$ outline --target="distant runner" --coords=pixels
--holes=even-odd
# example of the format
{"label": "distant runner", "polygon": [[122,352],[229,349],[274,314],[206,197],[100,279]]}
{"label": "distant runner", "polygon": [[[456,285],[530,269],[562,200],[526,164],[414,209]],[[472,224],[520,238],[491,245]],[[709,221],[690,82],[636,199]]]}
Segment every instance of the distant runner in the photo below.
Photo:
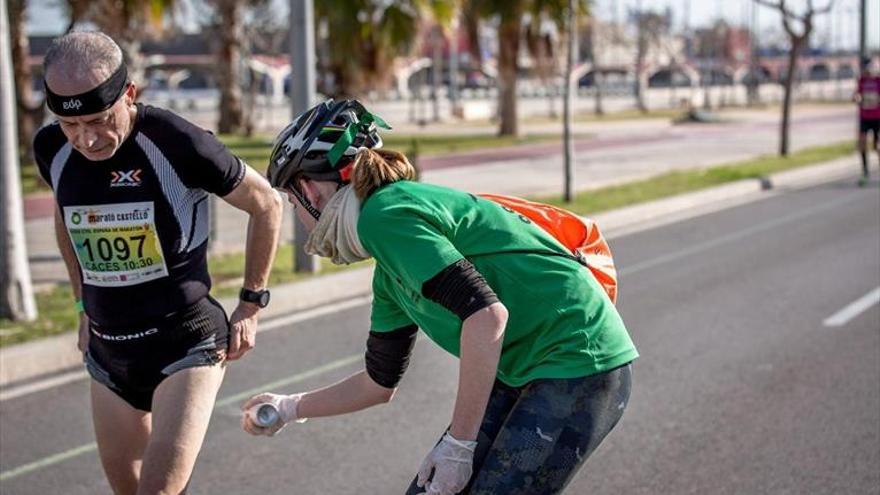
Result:
{"label": "distant runner", "polygon": [[[364,370],[328,387],[294,395],[259,394],[243,404],[242,428],[254,435],[275,435],[285,424],[311,418],[345,414],[390,401],[406,369],[420,328],[438,346],[460,359],[458,393],[449,427],[424,459],[406,494],[556,494],[561,492],[624,414],[631,391],[631,363],[638,355],[621,318],[600,282],[559,241],[525,216],[494,201],[449,188],[414,182],[415,170],[403,154],[382,149],[377,128],[388,125],[355,100],[327,101],[303,113],[277,137],[268,173],[272,186],[284,190],[310,233],[306,249],[343,265],[374,257],[373,299]],[[265,414],[267,426],[260,426],[257,404],[274,405],[280,419],[272,425],[273,414]],[[437,403],[438,412],[449,408]]]}
{"label": "distant runner", "polygon": [[869,177],[869,164],[867,148],[868,133],[873,133],[873,147],[877,154],[880,161],[880,144],[878,140],[880,136],[880,70],[878,61],[865,58],[862,62],[862,72],[858,80],[857,90],[853,99],[859,106],[859,123],[858,146],[861,157],[862,167],[862,176],[859,181],[859,185],[865,185]]}
{"label": "distant runner", "polygon": [[[99,455],[114,494],[184,493],[206,431],[227,360],[237,359],[253,347],[259,311],[268,302],[267,279],[278,239],[283,201],[263,177],[230,153],[212,134],[167,111],[135,103],[136,86],[129,80],[121,49],[110,37],[98,32],[75,32],[54,40],[44,58],[47,104],[58,120],[38,131],[33,149],[42,178],[53,188],[56,204],[55,231],[81,316],[78,345],[91,378],[91,403]],[[220,305],[208,295],[211,285],[206,259],[209,228],[209,194],[215,194],[250,215],[242,301],[228,319]]]}

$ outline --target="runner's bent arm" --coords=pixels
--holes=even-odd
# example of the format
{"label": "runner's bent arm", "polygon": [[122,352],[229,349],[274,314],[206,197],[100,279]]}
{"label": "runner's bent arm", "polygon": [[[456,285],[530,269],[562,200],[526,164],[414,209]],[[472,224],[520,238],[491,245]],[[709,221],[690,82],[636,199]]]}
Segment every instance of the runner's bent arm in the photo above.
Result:
{"label": "runner's bent arm", "polygon": [[[243,287],[252,290],[260,290],[266,287],[277,245],[280,229],[282,213],[282,201],[280,195],[272,189],[266,180],[250,167],[241,162],[244,172],[240,183],[230,192],[222,197],[225,201],[249,214],[245,258],[245,270]],[[255,346],[257,320],[260,307],[254,303],[241,301],[230,316],[230,335],[226,358],[231,361],[240,358]]]}
{"label": "runner's bent arm", "polygon": [[269,184],[266,180],[250,167],[246,165],[245,179],[231,192],[222,198],[228,203],[249,214],[245,260],[244,287],[251,290],[258,290],[266,287],[277,245],[281,224],[283,202],[281,197]]}
{"label": "runner's bent arm", "polygon": [[441,305],[461,319],[459,386],[449,433],[456,439],[469,441],[476,439],[496,376],[508,314],[506,309],[482,275],[468,259],[461,259],[450,265],[422,285],[422,293],[425,297]]}
{"label": "runner's bent arm", "polygon": [[495,379],[502,346],[503,337],[508,315],[507,310],[499,301],[474,313],[463,322],[461,334],[461,352],[458,390],[449,434],[459,440],[475,440],[479,431]]}

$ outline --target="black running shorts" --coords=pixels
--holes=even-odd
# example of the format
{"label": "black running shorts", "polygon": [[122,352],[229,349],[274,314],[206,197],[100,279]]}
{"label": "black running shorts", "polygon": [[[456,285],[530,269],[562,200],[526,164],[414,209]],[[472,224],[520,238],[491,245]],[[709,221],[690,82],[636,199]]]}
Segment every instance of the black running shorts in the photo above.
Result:
{"label": "black running shorts", "polygon": [[153,395],[156,388],[164,379],[178,371],[192,367],[217,365],[225,359],[230,328],[225,311],[212,297],[208,296],[189,306],[158,321],[126,327],[107,328],[91,322],[88,351],[84,357],[86,368],[93,379],[111,390],[136,409],[151,412]]}
{"label": "black running shorts", "polygon": [[878,135],[880,135],[880,119],[860,119],[859,126],[859,133],[864,134],[870,132],[872,132],[875,140],[878,139]]}

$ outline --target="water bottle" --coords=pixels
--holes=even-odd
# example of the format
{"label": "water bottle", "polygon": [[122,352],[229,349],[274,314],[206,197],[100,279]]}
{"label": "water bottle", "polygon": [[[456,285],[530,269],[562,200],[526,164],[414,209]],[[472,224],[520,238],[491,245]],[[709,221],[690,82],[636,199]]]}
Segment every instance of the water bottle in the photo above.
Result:
{"label": "water bottle", "polygon": [[261,403],[250,408],[248,412],[253,422],[258,426],[264,428],[268,428],[274,426],[280,419],[280,415],[276,406],[271,403]]}

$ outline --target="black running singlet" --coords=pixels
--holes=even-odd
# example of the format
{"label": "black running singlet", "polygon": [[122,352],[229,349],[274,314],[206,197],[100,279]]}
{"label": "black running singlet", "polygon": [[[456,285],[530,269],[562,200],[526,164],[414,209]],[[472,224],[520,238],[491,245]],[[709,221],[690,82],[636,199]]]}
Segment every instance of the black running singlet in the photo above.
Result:
{"label": "black running singlet", "polygon": [[123,325],[172,313],[205,297],[211,288],[206,259],[209,224],[208,194],[227,195],[241,183],[246,169],[242,161],[233,155],[210,133],[168,111],[138,104],[136,120],[132,132],[113,157],[103,161],[89,161],[70,145],[57,123],[46,126],[37,133],[34,143],[35,156],[42,177],[52,188],[80,265],[85,309],[91,319],[101,325]]}

